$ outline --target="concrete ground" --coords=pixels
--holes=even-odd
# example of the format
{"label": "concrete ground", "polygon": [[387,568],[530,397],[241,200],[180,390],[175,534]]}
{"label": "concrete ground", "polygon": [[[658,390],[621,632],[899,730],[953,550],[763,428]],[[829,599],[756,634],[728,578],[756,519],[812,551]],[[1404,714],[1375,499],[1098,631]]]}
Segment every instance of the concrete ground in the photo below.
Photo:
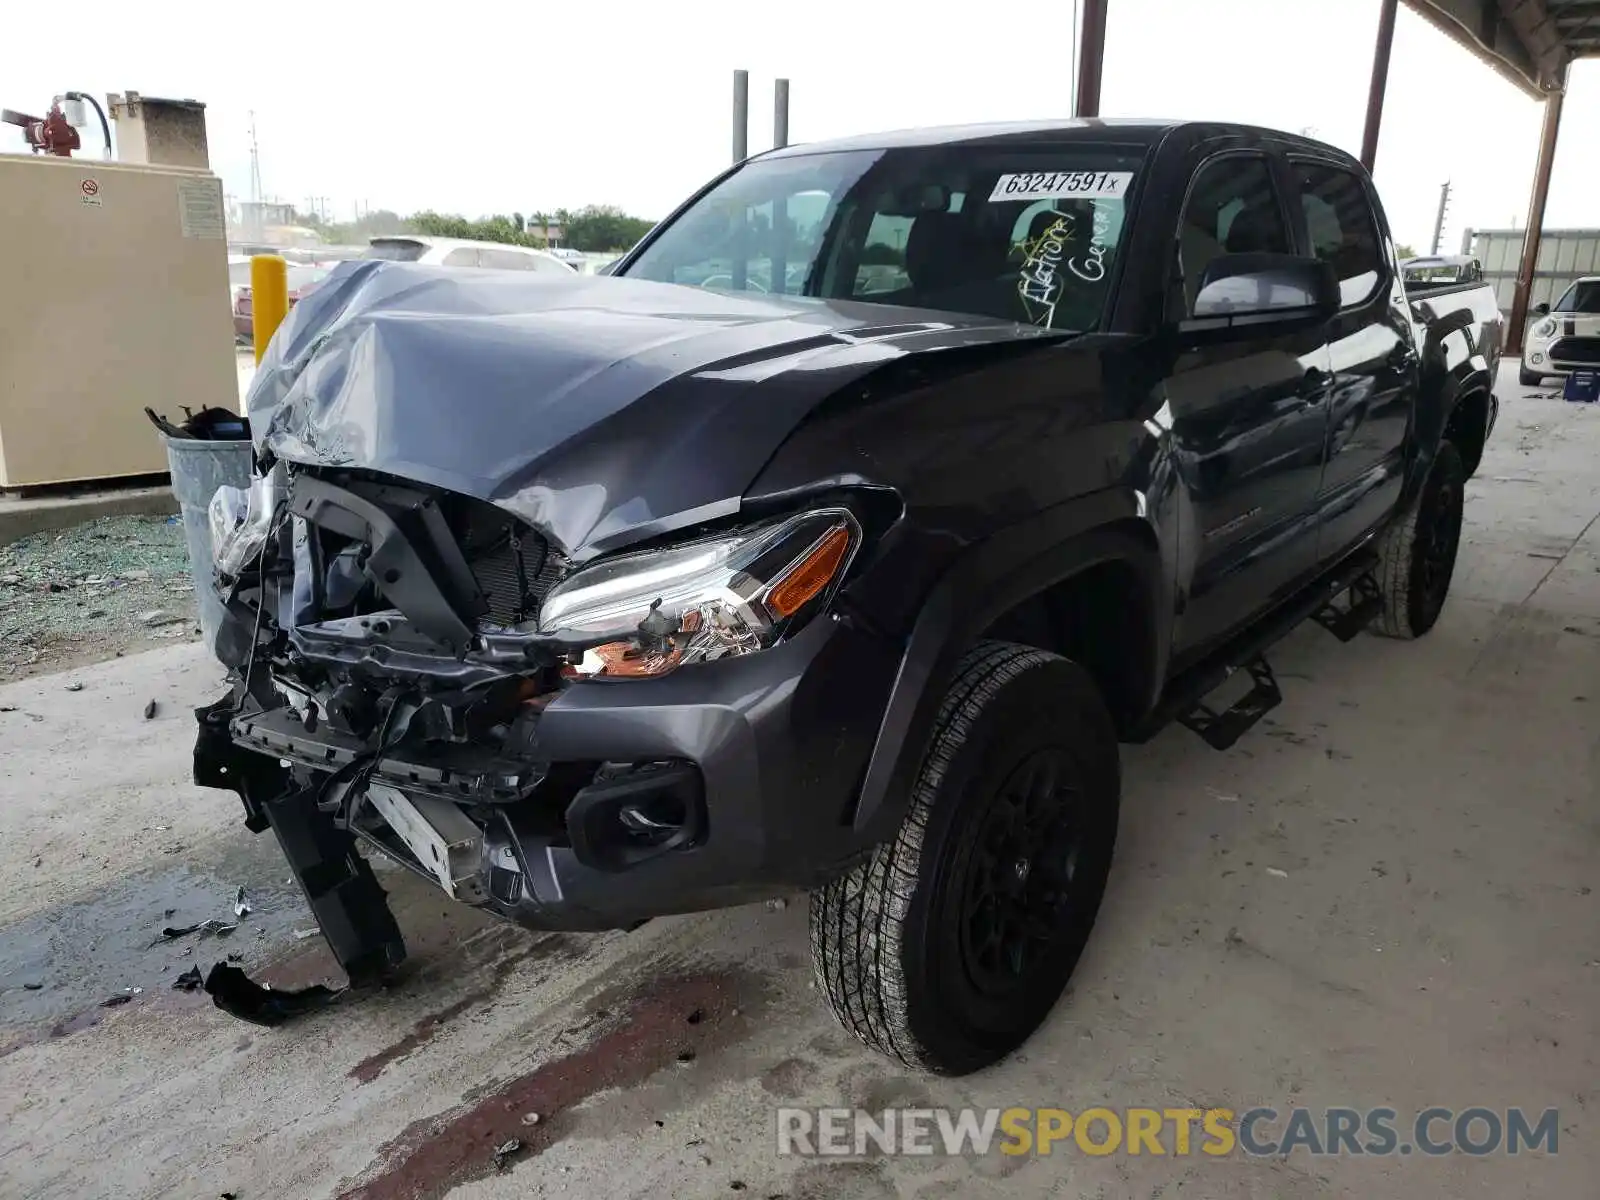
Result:
{"label": "concrete ground", "polygon": [[[38,1197],[495,1197],[556,1196],[961,1197],[995,1191],[1022,1197],[1574,1197],[1595,1195],[1600,1061],[1600,527],[1600,408],[1526,396],[1507,385],[1500,427],[1469,493],[1466,539],[1451,600],[1436,631],[1413,645],[1364,636],[1343,647],[1315,627],[1296,632],[1276,656],[1287,698],[1272,720],[1220,755],[1180,728],[1125,754],[1126,786],[1116,868],[1098,926],[1068,996],[1021,1055],[974,1078],[943,1080],[911,1075],[868,1053],[833,1026],[810,982],[803,901],[653,923],[629,934],[541,937],[483,923],[400,875],[386,874],[414,952],[410,972],[395,990],[270,1031],[239,1023],[169,981],[231,953],[284,986],[331,974],[269,838],[248,835],[230,798],[186,784],[192,705],[214,694],[221,672],[187,645],[84,671],[0,688],[0,767],[0,1195]],[[1508,1157],[1090,1157],[1071,1147],[1046,1159],[1000,1155],[803,1162],[774,1153],[777,1105],[935,1105],[1392,1107],[1405,1117],[1428,1106],[1559,1109],[1559,1153]],[[228,916],[241,883],[255,907],[232,935],[149,945],[163,926]],[[514,1136],[524,1144],[497,1173],[492,1151]],[[129,986],[144,990],[116,1008],[99,1003]]]}

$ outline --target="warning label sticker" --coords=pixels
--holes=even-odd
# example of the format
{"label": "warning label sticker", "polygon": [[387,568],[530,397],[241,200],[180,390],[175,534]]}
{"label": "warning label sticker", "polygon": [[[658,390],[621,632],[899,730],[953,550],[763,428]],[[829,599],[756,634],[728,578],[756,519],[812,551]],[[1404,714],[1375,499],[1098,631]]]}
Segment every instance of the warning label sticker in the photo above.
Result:
{"label": "warning label sticker", "polygon": [[186,179],[178,182],[178,205],[182,235],[187,238],[203,238],[226,239],[226,224],[220,179]]}
{"label": "warning label sticker", "polygon": [[102,202],[100,196],[100,186],[97,180],[91,177],[82,178],[80,185],[81,203],[87,206],[101,206]]}

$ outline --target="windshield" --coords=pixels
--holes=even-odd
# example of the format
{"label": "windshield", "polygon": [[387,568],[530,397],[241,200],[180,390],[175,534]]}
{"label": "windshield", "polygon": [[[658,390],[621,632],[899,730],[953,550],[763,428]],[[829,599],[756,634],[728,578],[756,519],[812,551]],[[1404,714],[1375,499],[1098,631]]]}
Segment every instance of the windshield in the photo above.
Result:
{"label": "windshield", "polygon": [[723,181],[662,230],[624,271],[625,276],[716,289],[863,301],[996,317],[1053,329],[1088,330],[1098,326],[1114,276],[1130,192],[1144,155],[1139,149],[1112,146],[974,147],[958,146],[834,152],[753,160]]}
{"label": "windshield", "polygon": [[1600,281],[1578,281],[1568,289],[1553,310],[1559,312],[1584,313],[1600,313]]}
{"label": "windshield", "polygon": [[409,239],[374,239],[364,253],[363,258],[393,261],[412,262],[419,260],[426,250],[425,244]]}

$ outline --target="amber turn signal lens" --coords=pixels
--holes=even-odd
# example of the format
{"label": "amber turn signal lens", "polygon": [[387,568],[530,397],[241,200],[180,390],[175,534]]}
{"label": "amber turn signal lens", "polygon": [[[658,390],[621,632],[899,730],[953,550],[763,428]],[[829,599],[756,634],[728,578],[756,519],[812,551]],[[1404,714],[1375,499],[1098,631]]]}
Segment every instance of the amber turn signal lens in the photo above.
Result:
{"label": "amber turn signal lens", "polygon": [[766,608],[777,618],[790,617],[827,588],[842,564],[850,545],[850,535],[847,527],[839,526],[828,533],[770,592],[765,601]]}

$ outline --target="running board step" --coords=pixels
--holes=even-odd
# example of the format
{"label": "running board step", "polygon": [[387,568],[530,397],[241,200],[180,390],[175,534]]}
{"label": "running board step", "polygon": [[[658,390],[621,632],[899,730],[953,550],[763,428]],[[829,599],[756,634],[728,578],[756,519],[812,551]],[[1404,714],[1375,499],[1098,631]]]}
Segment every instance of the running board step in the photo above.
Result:
{"label": "running board step", "polygon": [[1348,602],[1342,607],[1337,604],[1337,597],[1333,598],[1313,615],[1313,620],[1343,643],[1351,641],[1363,631],[1383,611],[1383,598],[1375,577],[1369,572],[1356,579],[1345,594]]}
{"label": "running board step", "polygon": [[1258,657],[1243,666],[1251,675],[1252,687],[1247,693],[1227,709],[1219,713],[1202,702],[1178,718],[1179,722],[1199,736],[1215,750],[1227,750],[1264,716],[1282,702],[1282,694],[1272,669],[1264,657]]}

